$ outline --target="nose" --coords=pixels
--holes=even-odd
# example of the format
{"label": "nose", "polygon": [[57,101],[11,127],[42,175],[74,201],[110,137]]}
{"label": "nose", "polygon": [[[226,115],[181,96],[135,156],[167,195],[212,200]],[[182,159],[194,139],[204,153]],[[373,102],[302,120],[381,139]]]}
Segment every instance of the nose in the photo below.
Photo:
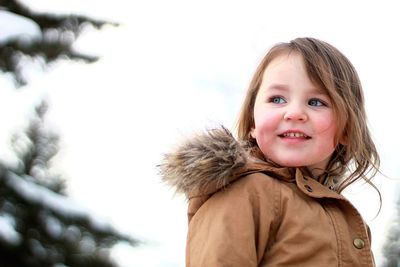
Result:
{"label": "nose", "polygon": [[291,104],[287,106],[287,109],[284,115],[284,120],[299,121],[303,122],[308,120],[308,116],[306,113],[306,112],[303,107],[299,104],[295,103],[291,103]]}

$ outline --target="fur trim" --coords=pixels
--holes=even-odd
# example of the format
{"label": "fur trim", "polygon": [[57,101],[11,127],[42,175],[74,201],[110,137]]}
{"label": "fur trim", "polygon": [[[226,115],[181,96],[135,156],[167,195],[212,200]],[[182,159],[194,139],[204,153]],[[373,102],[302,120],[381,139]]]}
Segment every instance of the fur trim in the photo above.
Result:
{"label": "fur trim", "polygon": [[232,181],[235,177],[246,165],[250,157],[245,144],[238,142],[228,130],[222,126],[219,128],[213,129],[197,135],[182,143],[171,153],[165,154],[160,165],[158,167],[161,175],[164,182],[175,188],[177,192],[182,192],[189,196],[195,192],[199,194],[207,194],[212,193],[225,186]]}

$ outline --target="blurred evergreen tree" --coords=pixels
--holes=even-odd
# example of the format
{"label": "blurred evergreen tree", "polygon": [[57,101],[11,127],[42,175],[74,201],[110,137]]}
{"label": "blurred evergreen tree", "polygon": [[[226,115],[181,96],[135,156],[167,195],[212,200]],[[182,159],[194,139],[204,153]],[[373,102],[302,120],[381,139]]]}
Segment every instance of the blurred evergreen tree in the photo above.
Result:
{"label": "blurred evergreen tree", "polygon": [[[12,36],[5,40],[1,38],[2,33],[0,31],[0,70],[7,73],[11,74],[14,79],[17,88],[24,85],[28,82],[23,72],[24,68],[20,63],[22,59],[29,58],[38,62],[42,62],[41,65],[44,66],[58,59],[63,58],[74,60],[81,60],[87,63],[95,62],[98,58],[94,56],[80,53],[74,50],[72,45],[84,28],[89,25],[97,29],[99,29],[105,25],[112,25],[117,26],[117,23],[93,19],[86,16],[70,14],[60,15],[62,14],[38,13],[18,0],[0,0],[0,11],[7,15],[12,13],[16,17],[30,22],[38,30],[38,35],[28,39],[26,35],[18,36]],[[3,24],[3,28],[8,26]]]}
{"label": "blurred evergreen tree", "polygon": [[109,250],[116,242],[126,242],[134,246],[137,242],[131,238],[118,232],[108,224],[93,216],[69,200],[65,195],[65,183],[60,175],[52,174],[49,168],[52,157],[58,152],[58,136],[45,127],[44,118],[47,104],[43,103],[36,109],[36,115],[23,135],[15,135],[12,143],[20,163],[15,167],[10,167],[0,164],[0,267],[113,267],[118,265],[109,257]]}
{"label": "blurred evergreen tree", "polygon": [[[114,267],[118,265],[110,258],[109,250],[115,243],[126,242],[131,245],[137,244],[136,240],[119,232],[110,225],[73,202],[66,195],[66,184],[63,177],[50,171],[51,159],[57,154],[59,137],[46,126],[44,118],[48,105],[44,102],[35,109],[35,113],[26,130],[13,135],[11,144],[20,163],[14,166],[0,162],[0,267]],[[73,48],[73,44],[87,25],[98,29],[107,24],[116,26],[116,23],[93,19],[85,16],[69,14],[64,15],[36,12],[21,1],[13,0],[0,0],[0,17],[15,18],[27,22],[37,34],[30,36],[14,34],[6,36],[5,32],[13,21],[0,20],[0,71],[11,75],[17,88],[30,82],[24,75],[24,59],[40,62],[43,67],[59,59],[80,60],[86,63],[96,62],[97,57],[80,53]]]}
{"label": "blurred evergreen tree", "polygon": [[400,267],[400,198],[397,200],[394,220],[390,224],[390,228],[387,235],[385,242],[382,249],[384,257],[384,262],[382,267]]}

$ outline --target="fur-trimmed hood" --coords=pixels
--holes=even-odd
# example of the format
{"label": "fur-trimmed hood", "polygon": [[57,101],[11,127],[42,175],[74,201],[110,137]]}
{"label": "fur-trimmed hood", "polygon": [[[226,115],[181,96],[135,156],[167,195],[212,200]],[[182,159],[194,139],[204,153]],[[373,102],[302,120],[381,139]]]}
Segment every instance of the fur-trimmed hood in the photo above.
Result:
{"label": "fur-trimmed hood", "polygon": [[211,194],[215,192],[241,177],[250,173],[256,172],[260,172],[268,173],[281,178],[288,179],[292,176],[287,168],[272,167],[270,164],[251,156],[250,149],[247,143],[238,141],[234,138],[230,131],[221,126],[220,128],[213,129],[196,135],[184,141],[170,153],[165,154],[159,166],[160,173],[164,182],[175,188],[177,192],[185,194],[189,198],[196,196],[207,195]]}

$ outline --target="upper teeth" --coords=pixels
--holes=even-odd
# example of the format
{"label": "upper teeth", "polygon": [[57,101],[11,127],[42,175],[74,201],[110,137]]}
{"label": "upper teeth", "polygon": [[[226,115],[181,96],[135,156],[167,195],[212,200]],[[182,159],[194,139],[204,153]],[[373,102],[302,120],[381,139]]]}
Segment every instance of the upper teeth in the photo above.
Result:
{"label": "upper teeth", "polygon": [[301,133],[290,132],[288,133],[284,133],[283,136],[286,137],[307,137],[305,134]]}

